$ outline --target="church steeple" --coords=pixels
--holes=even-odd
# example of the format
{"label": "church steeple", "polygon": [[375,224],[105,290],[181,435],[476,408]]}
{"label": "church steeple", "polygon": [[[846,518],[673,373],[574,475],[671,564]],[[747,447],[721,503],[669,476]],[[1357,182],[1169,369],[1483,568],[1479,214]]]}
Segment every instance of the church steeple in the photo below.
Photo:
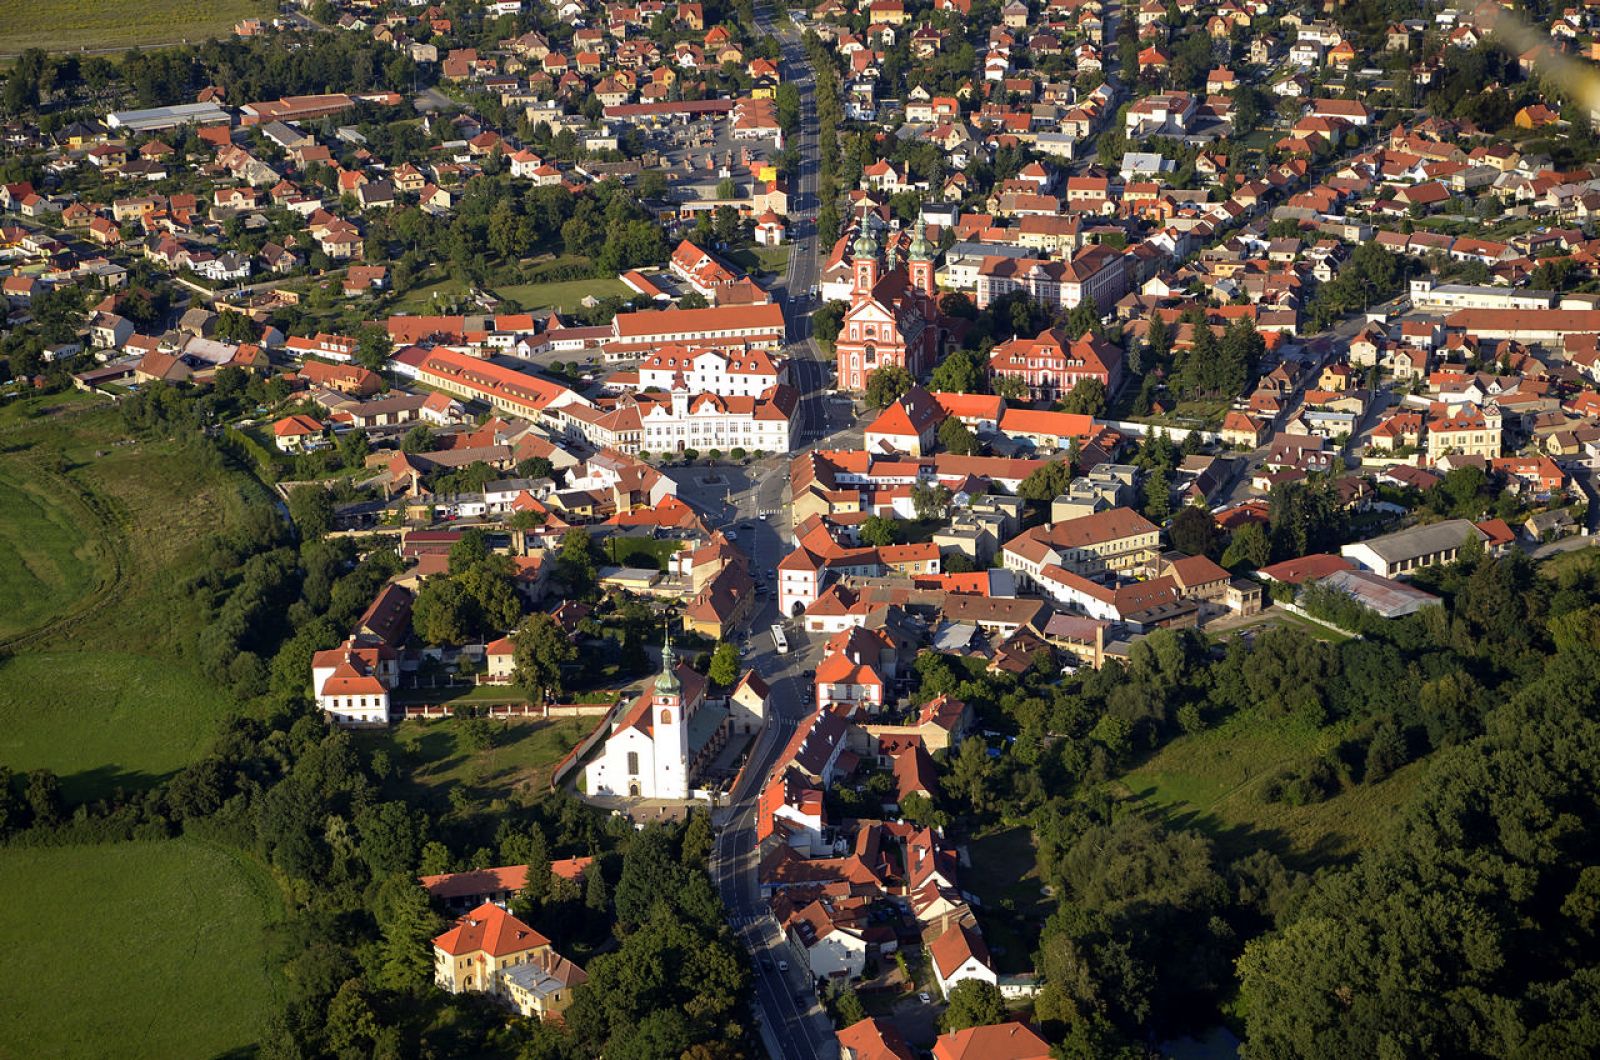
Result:
{"label": "church steeple", "polygon": [[908,252],[908,263],[911,287],[932,298],[936,292],[936,286],[934,278],[934,260],[937,250],[926,238],[926,226],[924,220],[919,216],[914,231],[914,237]]}
{"label": "church steeple", "polygon": [[855,293],[860,296],[870,296],[877,285],[879,273],[879,246],[864,218],[861,225],[861,233],[854,242],[853,247],[855,286]]}
{"label": "church steeple", "polygon": [[656,680],[654,686],[658,696],[662,694],[676,696],[681,693],[681,683],[676,675],[676,654],[670,644],[670,624],[666,629],[662,657],[662,671]]}

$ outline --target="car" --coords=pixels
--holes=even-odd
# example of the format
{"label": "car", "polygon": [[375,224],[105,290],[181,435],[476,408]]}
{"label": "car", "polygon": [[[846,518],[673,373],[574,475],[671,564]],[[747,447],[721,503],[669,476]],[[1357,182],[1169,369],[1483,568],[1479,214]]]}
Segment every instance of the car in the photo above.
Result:
{"label": "car", "polygon": [[925,1004],[931,1004],[932,1000],[931,995],[926,990],[918,993],[918,1000]]}
{"label": "car", "polygon": [[725,536],[728,541],[733,542],[738,541],[737,530],[731,528],[725,532]]}
{"label": "car", "polygon": [[778,970],[781,972],[787,972],[789,968],[788,962],[784,960],[780,960],[778,963]]}

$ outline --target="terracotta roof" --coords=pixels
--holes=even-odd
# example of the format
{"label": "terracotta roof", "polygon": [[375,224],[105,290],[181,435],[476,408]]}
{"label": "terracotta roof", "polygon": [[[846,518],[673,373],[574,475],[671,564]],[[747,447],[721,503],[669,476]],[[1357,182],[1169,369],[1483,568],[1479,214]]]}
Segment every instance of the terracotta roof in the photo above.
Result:
{"label": "terracotta roof", "polygon": [[486,902],[459,920],[455,926],[433,940],[435,948],[455,956],[461,956],[482,952],[494,957],[502,957],[548,946],[549,940],[499,906]]}

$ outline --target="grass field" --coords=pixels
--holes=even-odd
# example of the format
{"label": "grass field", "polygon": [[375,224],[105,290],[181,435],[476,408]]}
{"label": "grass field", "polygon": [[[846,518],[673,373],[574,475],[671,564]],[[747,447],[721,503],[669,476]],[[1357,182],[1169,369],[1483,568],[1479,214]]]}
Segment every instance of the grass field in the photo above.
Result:
{"label": "grass field", "polygon": [[1001,974],[1033,971],[1032,953],[1037,943],[1040,928],[1055,906],[1042,892],[1033,837],[1026,827],[999,828],[965,843],[973,868],[963,871],[961,883],[981,900],[978,915],[983,933]]}
{"label": "grass field", "polygon": [[475,804],[508,797],[516,790],[543,791],[555,766],[599,721],[598,716],[544,720],[493,721],[497,741],[486,751],[473,751],[461,736],[462,729],[454,720],[408,721],[389,731],[357,735],[389,753],[397,771],[390,784],[401,790],[394,792],[441,807],[448,804],[450,790],[460,788]]}
{"label": "grass field", "polygon": [[209,37],[227,38],[240,18],[269,15],[276,7],[266,0],[64,0],[55,4],[35,4],[11,0],[0,4],[0,56],[11,57],[30,47],[57,51],[73,51],[84,48],[97,51],[126,49],[131,47],[199,42]]}
{"label": "grass field", "polygon": [[584,298],[591,296],[597,299],[613,296],[627,299],[633,292],[616,277],[606,277],[528,284],[499,285],[494,290],[499,297],[517,301],[526,311],[550,309],[571,310],[580,306]]}
{"label": "grass field", "polygon": [[608,538],[603,550],[606,559],[618,565],[627,567],[650,568],[665,572],[668,559],[682,547],[682,541],[667,539],[639,538],[615,536]]}
{"label": "grass field", "polygon": [[1236,856],[1262,846],[1305,866],[1346,856],[1373,842],[1393,817],[1392,811],[1406,799],[1426,768],[1424,763],[1410,764],[1378,784],[1357,786],[1319,804],[1300,806],[1265,802],[1260,796],[1263,783],[1282,770],[1307,761],[1335,746],[1343,735],[1333,727],[1313,731],[1291,721],[1240,715],[1211,730],[1177,739],[1142,766],[1122,776],[1119,786],[1131,797],[1164,816],[1169,824],[1196,828],[1212,836],[1227,855]]}
{"label": "grass field", "polygon": [[0,460],[0,574],[0,640],[33,629],[63,609],[68,609],[114,577],[112,563],[98,539],[90,533],[94,520],[72,492],[38,476],[25,462]]}
{"label": "grass field", "polygon": [[265,928],[281,909],[269,878],[237,855],[191,839],[89,846],[0,849],[0,931],[19,958],[0,971],[0,1057],[214,1057],[247,1050],[256,1042],[274,988],[265,960]]}
{"label": "grass field", "polygon": [[202,749],[228,699],[210,685],[184,669],[142,656],[117,653],[53,653],[23,653],[0,665],[0,762],[18,772],[45,767],[61,776],[64,796],[71,803],[105,796],[119,785],[130,789],[150,786],[189,762]]}
{"label": "grass field", "polygon": [[774,247],[753,246],[735,251],[728,255],[729,261],[748,272],[758,272],[783,273],[786,269],[790,254],[790,248],[786,245]]}

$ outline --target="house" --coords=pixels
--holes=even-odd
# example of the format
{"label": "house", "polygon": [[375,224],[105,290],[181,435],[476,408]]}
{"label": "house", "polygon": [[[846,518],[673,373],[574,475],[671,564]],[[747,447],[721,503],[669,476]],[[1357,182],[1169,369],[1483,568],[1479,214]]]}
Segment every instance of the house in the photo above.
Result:
{"label": "house", "polygon": [[899,452],[918,457],[931,454],[939,426],[946,417],[943,408],[928,391],[919,386],[914,386],[886,408],[864,431],[863,448],[870,452]]}
{"label": "house", "polygon": [[486,902],[456,922],[454,926],[433,940],[435,986],[450,993],[477,992],[491,995],[515,1007],[522,1015],[535,1018],[558,1017],[571,1002],[573,989],[588,980],[585,971],[555,952],[548,939],[496,904]]}
{"label": "house", "polygon": [[869,1017],[838,1031],[841,1060],[914,1060],[915,1056],[907,1042],[894,1024],[883,1018]]}
{"label": "house", "polygon": [[1013,1022],[1005,1022],[1000,1024],[974,1027],[941,1035],[935,1041],[932,1053],[933,1060],[1048,1060],[1052,1055],[1049,1043],[1024,1024]]}
{"label": "house", "polygon": [[1384,577],[1395,577],[1419,568],[1456,561],[1467,541],[1484,542],[1488,536],[1470,521],[1462,519],[1453,519],[1414,527],[1343,546],[1339,553],[1362,568]]}
{"label": "house", "polygon": [[339,647],[315,653],[312,663],[312,685],[317,706],[325,712],[333,723],[340,725],[382,725],[388,722],[391,690],[399,683],[398,656],[389,645],[354,635]]}
{"label": "house", "polygon": [[273,424],[273,433],[276,446],[281,452],[296,453],[322,447],[324,426],[316,420],[304,415],[297,414],[284,417]]}
{"label": "house", "polygon": [[976,979],[998,985],[998,978],[984,940],[976,928],[961,924],[952,926],[932,941],[928,948],[936,980],[943,996],[947,999],[955,984],[966,979]]}

